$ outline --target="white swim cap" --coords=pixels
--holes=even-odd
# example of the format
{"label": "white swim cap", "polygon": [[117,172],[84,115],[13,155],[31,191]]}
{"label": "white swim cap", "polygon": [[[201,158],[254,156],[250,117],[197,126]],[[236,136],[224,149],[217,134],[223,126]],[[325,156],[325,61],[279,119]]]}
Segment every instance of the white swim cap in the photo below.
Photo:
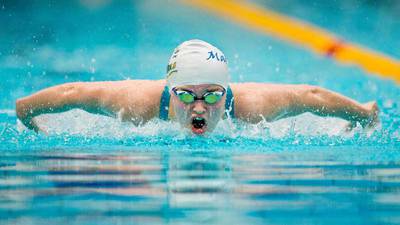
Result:
{"label": "white swim cap", "polygon": [[203,40],[192,40],[186,41],[179,45],[174,51],[168,63],[166,79],[169,87],[171,89],[178,86],[185,85],[214,84],[220,85],[226,89],[230,78],[227,64],[225,56],[219,49],[204,41]]}

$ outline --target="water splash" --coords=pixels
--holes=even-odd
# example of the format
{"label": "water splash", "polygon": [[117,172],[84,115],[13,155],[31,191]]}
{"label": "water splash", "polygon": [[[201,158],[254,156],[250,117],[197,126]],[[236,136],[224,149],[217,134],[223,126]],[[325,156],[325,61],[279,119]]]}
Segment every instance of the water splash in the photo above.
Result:
{"label": "water splash", "polygon": [[26,149],[76,147],[80,146],[85,147],[109,148],[111,146],[119,148],[129,147],[183,149],[205,149],[210,148],[223,149],[228,147],[232,149],[245,149],[278,150],[288,148],[308,148],[314,146],[376,146],[376,148],[392,148],[400,145],[399,136],[394,132],[385,128],[379,127],[375,130],[366,132],[360,126],[348,133],[345,128],[348,122],[334,118],[321,118],[308,113],[296,117],[270,122],[263,121],[257,124],[249,124],[239,121],[225,120],[221,121],[213,132],[201,137],[193,135],[190,131],[181,128],[179,124],[174,122],[167,122],[155,119],[141,126],[135,126],[131,123],[123,122],[113,118],[92,114],[79,110],[72,110],[61,114],[48,114],[37,117],[37,121],[40,126],[47,134],[37,134],[27,130],[20,122],[15,124],[16,119],[13,111],[3,111],[4,122],[0,123],[0,138],[3,148]]}

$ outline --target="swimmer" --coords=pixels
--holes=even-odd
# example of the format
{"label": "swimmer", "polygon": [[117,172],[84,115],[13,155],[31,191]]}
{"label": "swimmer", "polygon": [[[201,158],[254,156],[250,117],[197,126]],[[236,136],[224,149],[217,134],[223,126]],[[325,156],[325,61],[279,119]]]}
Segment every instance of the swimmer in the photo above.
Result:
{"label": "swimmer", "polygon": [[354,100],[320,87],[307,85],[289,85],[261,83],[231,83],[226,58],[221,51],[209,43],[199,40],[189,40],[181,44],[174,50],[167,67],[166,79],[160,80],[135,80],[92,82],[79,82],[62,84],[45,89],[16,101],[16,111],[18,119],[28,128],[37,132],[41,130],[35,119],[39,115],[49,113],[58,113],[77,108],[93,113],[110,116],[139,125],[157,117],[164,120],[171,120],[179,122],[182,127],[190,130],[197,135],[201,135],[207,132],[212,132],[221,119],[231,118],[252,123],[257,123],[264,120],[270,121],[298,115],[307,112],[320,116],[338,117],[349,121],[350,129],[358,123],[363,127],[374,127],[378,121],[378,108],[375,102],[361,104]]}

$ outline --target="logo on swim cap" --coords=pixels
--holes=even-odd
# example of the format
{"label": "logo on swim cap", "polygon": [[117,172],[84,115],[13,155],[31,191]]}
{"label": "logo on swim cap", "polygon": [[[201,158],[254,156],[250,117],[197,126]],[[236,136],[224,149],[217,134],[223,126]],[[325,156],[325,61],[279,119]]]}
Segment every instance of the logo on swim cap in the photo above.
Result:
{"label": "logo on swim cap", "polygon": [[169,88],[173,88],[178,86],[187,85],[212,84],[216,84],[226,88],[230,79],[226,58],[222,52],[219,49],[208,43],[200,40],[191,40],[184,42],[177,47],[170,58],[167,68],[167,72],[166,77]]}
{"label": "logo on swim cap", "polygon": [[219,60],[217,61],[225,62],[226,64],[226,59],[224,55],[218,56],[218,52],[209,51],[208,54],[209,52],[209,58],[208,56],[207,60],[214,59]]}

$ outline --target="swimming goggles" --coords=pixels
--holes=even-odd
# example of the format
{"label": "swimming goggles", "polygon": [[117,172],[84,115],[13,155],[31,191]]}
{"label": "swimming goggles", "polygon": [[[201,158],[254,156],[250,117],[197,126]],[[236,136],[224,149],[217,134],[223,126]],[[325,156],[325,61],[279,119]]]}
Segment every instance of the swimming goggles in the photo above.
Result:
{"label": "swimming goggles", "polygon": [[172,90],[179,99],[182,102],[186,104],[190,104],[197,100],[203,100],[208,104],[214,104],[221,100],[221,99],[225,93],[225,89],[224,91],[212,91],[204,93],[202,97],[197,97],[193,92],[185,90],[177,90],[174,88]]}

